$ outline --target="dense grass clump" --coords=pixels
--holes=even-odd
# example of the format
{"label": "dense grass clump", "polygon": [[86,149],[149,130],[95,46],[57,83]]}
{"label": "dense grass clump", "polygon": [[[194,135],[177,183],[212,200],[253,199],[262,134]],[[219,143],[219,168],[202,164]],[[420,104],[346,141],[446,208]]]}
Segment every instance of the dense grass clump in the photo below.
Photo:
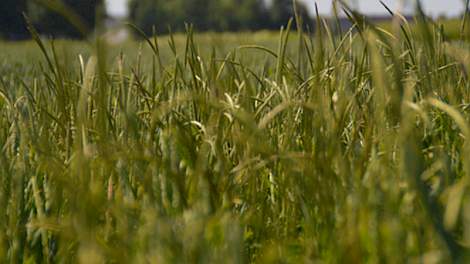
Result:
{"label": "dense grass clump", "polygon": [[[470,52],[465,42],[447,42],[444,29],[417,18],[417,31],[398,19],[389,31],[370,25],[351,12],[351,17],[356,23],[355,29],[347,32],[320,25],[314,35],[281,31],[277,43],[270,33],[230,35],[194,35],[190,27],[185,35],[148,39],[141,45],[129,43],[121,48],[107,45],[103,37],[88,45],[44,42],[32,30],[37,46],[27,59],[12,61],[23,54],[5,51],[0,72],[0,261],[14,263],[177,263],[309,262],[430,263],[468,260],[470,241],[470,130],[469,123],[470,81]],[[31,52],[30,43],[23,43],[22,49]],[[16,48],[2,44],[8,51]]]}

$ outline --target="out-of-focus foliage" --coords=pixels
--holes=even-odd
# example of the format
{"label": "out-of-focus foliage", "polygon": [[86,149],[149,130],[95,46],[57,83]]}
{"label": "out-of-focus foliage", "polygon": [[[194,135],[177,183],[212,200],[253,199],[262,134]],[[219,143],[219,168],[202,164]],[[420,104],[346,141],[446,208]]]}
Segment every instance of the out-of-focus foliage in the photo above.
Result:
{"label": "out-of-focus foliage", "polygon": [[[55,10],[53,5],[48,5],[48,1],[30,1],[28,13],[40,34],[42,34],[53,37],[78,38],[84,38],[83,33],[91,33],[95,27],[97,22],[96,18],[102,15],[104,0],[61,0],[61,5]],[[81,32],[69,21],[71,14],[76,15],[78,19],[81,21],[89,32]],[[70,13],[61,12],[61,9],[65,10]]]}
{"label": "out-of-focus foliage", "polygon": [[[40,34],[52,37],[71,38],[82,38],[93,32],[97,23],[97,17],[103,14],[104,0],[63,0],[59,1],[41,0],[2,0],[0,3],[0,38],[15,40],[27,38],[30,36],[27,29],[23,14],[27,16],[38,30]],[[70,22],[70,19],[76,19],[86,29],[81,32],[77,29],[77,26]]]}
{"label": "out-of-focus foliage", "polygon": [[461,23],[460,42],[449,42],[441,26],[418,16],[414,30],[408,22],[399,20],[388,30],[362,20],[362,16],[349,12],[357,29],[333,35],[325,22],[319,25],[314,35],[294,34],[287,28],[275,37],[270,32],[223,34],[209,33],[195,34],[189,29],[187,33],[147,39],[141,43],[126,43],[122,46],[108,46],[105,36],[85,45],[78,42],[56,42],[52,46],[33,33],[38,48],[27,42],[17,45],[0,43],[0,237],[0,263],[302,263],[468,263],[470,244],[470,59],[467,24]]}
{"label": "out-of-focus foliage", "polygon": [[15,39],[22,39],[27,37],[28,33],[24,22],[22,13],[27,10],[27,0],[2,0],[0,3],[0,38]]}
{"label": "out-of-focus foliage", "polygon": [[[130,20],[146,33],[152,33],[154,25],[159,32],[168,32],[168,28],[174,31],[183,31],[186,23],[194,25],[195,29],[199,31],[240,31],[266,29],[278,29],[283,25],[285,26],[290,18],[294,17],[294,10],[292,0],[274,1],[268,5],[266,1],[262,0],[175,0],[171,1],[153,0],[135,0],[129,2]],[[311,22],[307,9],[301,2],[297,2],[298,12],[303,18],[305,23]]]}

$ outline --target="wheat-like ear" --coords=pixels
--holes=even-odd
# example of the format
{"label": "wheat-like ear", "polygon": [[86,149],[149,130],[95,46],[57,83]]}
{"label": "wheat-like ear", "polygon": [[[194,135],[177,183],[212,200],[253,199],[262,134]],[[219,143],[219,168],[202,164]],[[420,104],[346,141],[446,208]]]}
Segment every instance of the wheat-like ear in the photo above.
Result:
{"label": "wheat-like ear", "polygon": [[[185,31],[156,36],[155,26],[151,32],[129,25],[141,38],[109,46],[98,33],[93,41],[49,40],[40,35],[26,14],[25,20],[33,41],[14,43],[0,42],[0,262],[19,263],[195,263],[199,262],[218,263],[298,263],[309,262],[348,263],[467,262],[470,242],[469,156],[470,118],[469,53],[464,38],[452,37],[446,24],[429,20],[421,10],[413,23],[384,5],[389,15],[401,20],[396,30],[390,30],[392,21],[376,24],[344,3],[342,7],[352,26],[345,31],[341,24],[345,19],[338,14],[331,18],[317,14],[315,33],[303,26],[294,2],[295,16],[280,32],[197,33],[191,24],[186,24]],[[58,12],[67,7],[58,1],[46,1]],[[297,24],[297,34],[292,34],[293,23]]]}

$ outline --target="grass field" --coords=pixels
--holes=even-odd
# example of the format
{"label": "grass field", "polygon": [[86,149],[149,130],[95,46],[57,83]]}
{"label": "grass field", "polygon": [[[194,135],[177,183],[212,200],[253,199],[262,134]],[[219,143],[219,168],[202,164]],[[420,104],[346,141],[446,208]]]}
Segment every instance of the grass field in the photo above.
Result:
{"label": "grass field", "polygon": [[0,43],[0,263],[212,263],[429,263],[468,262],[470,246],[470,81],[470,51],[464,41],[447,42],[439,29],[423,22],[414,31],[408,24],[385,31],[363,23],[356,31],[333,34],[331,28],[319,27],[314,36],[289,31],[230,34],[186,34],[148,39],[140,43],[107,44],[104,38],[88,42],[40,40],[33,32],[36,42]]}

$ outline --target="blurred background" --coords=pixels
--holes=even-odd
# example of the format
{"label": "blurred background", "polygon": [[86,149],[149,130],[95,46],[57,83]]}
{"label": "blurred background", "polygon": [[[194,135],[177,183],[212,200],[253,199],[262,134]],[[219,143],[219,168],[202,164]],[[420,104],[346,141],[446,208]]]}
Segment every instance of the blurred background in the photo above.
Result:
{"label": "blurred background", "polygon": [[[114,28],[122,26],[124,22],[131,22],[148,34],[152,33],[155,25],[157,33],[163,33],[184,31],[186,23],[192,23],[197,31],[238,31],[277,30],[281,25],[285,25],[288,20],[294,13],[292,0],[140,0],[64,0],[60,1],[40,0],[1,0],[0,5],[0,38],[10,40],[21,40],[29,37],[22,14],[26,14],[41,34],[46,36],[66,38],[81,38],[85,35],[70,24],[70,14],[77,14],[88,33],[93,32],[97,25],[107,28]],[[427,0],[422,2],[423,8],[428,15],[434,18],[452,19],[463,14],[466,0]],[[297,5],[297,11],[301,15],[306,26],[312,28],[316,4],[321,15],[326,16],[331,16],[334,9],[333,0],[298,0]],[[386,20],[390,18],[378,0],[348,0],[351,7],[378,20]],[[384,2],[391,7],[399,10],[408,15],[414,12],[415,1],[406,1],[385,0]],[[103,20],[105,23],[96,23]]]}
{"label": "blurred background", "polygon": [[[423,6],[428,14],[433,17],[445,15],[450,17],[455,16],[462,12],[465,1],[459,0],[450,0],[446,1],[434,0],[423,1]],[[349,1],[355,7],[362,12],[372,14],[384,14],[384,10],[383,7],[378,0],[357,0],[355,1]],[[128,14],[128,0],[107,0],[106,3],[109,14],[116,17],[126,17]],[[312,13],[316,2],[319,9],[319,13],[323,15],[330,15],[332,8],[332,0],[302,0]],[[400,1],[394,0],[384,0],[383,2],[393,7],[398,5]],[[408,1],[407,5],[408,11],[411,11],[413,5],[411,1]]]}

